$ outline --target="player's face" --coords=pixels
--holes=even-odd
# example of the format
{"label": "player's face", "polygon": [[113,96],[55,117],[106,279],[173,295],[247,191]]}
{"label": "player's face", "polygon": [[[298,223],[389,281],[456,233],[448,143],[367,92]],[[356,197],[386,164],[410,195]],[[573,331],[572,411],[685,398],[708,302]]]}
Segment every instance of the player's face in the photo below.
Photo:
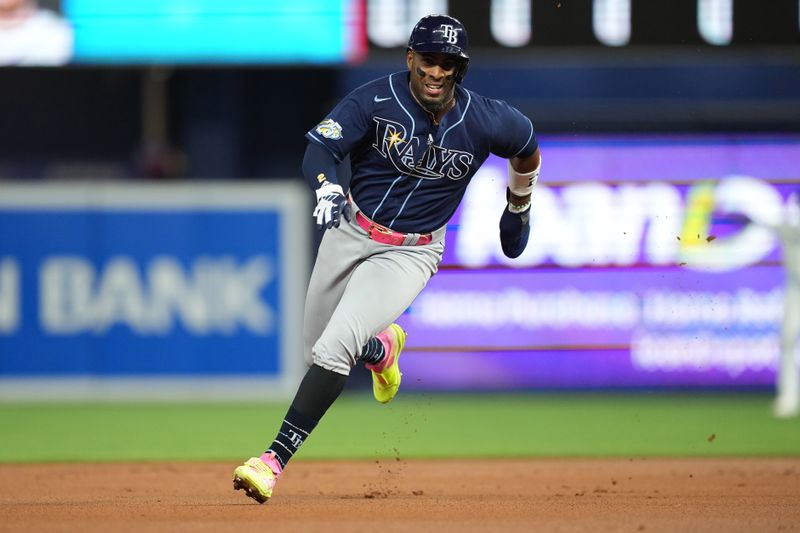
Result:
{"label": "player's face", "polygon": [[459,65],[458,59],[452,55],[439,53],[417,53],[410,50],[407,54],[407,62],[411,75],[411,89],[416,98],[428,111],[435,112],[441,110],[450,100],[453,96],[455,84],[455,74]]}

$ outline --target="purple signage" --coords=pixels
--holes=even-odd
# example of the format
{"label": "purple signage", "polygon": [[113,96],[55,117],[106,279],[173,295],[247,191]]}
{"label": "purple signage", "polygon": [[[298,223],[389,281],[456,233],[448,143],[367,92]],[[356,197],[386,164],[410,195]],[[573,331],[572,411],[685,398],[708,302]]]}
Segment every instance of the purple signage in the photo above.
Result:
{"label": "purple signage", "polygon": [[412,331],[403,359],[409,389],[493,389],[685,386],[748,386],[772,384],[778,356],[779,325],[783,309],[783,276],[779,240],[764,224],[780,222],[790,191],[800,188],[800,136],[595,137],[542,139],[543,171],[533,199],[531,240],[523,256],[513,261],[502,256],[497,226],[505,199],[506,161],[492,157],[472,180],[462,205],[448,227],[445,258],[438,272],[400,321]]}

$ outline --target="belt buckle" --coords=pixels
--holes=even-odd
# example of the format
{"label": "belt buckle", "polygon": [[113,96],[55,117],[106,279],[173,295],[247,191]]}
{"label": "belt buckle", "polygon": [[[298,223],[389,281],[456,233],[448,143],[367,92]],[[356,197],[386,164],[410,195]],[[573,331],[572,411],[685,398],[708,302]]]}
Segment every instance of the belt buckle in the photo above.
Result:
{"label": "belt buckle", "polygon": [[392,235],[393,231],[389,229],[379,225],[373,222],[370,226],[368,233],[372,238],[372,232],[375,230],[382,234],[387,235]]}
{"label": "belt buckle", "polygon": [[[373,222],[370,227],[368,234],[371,239],[385,244],[389,244],[398,245],[402,243],[404,238],[403,234],[397,232]],[[385,238],[376,239],[372,232],[375,231]],[[399,241],[397,240],[399,236]]]}

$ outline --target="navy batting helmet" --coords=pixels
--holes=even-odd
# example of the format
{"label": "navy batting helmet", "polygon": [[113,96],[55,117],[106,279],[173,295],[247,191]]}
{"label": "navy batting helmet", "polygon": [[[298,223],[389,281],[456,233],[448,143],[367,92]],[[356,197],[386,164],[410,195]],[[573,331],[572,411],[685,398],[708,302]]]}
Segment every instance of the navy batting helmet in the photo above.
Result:
{"label": "navy batting helmet", "polygon": [[466,29],[460,21],[447,15],[434,14],[423,17],[415,26],[411,33],[408,44],[408,49],[422,53],[426,52],[450,54],[460,57],[461,63],[455,75],[456,80],[459,84],[466,74],[469,58],[467,53],[468,39]]}

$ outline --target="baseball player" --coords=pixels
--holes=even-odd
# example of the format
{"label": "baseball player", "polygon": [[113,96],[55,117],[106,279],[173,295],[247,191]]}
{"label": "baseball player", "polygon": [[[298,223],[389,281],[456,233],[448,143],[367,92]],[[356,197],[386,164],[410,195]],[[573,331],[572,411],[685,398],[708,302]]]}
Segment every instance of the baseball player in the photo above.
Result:
{"label": "baseball player", "polygon": [[783,219],[777,224],[761,224],[773,230],[781,240],[786,278],[786,290],[781,331],[780,358],[777,373],[776,397],[773,406],[773,412],[776,417],[785,418],[797,416],[800,411],[800,378],[796,353],[797,340],[800,333],[800,200],[794,191],[789,197]]}
{"label": "baseball player", "polygon": [[785,287],[784,309],[781,327],[780,352],[776,376],[776,394],[773,404],[773,415],[778,418],[790,418],[800,414],[800,370],[797,357],[797,343],[800,332],[800,199],[797,192],[792,192],[788,198],[786,208],[777,221],[771,222],[755,220],[744,214],[738,214],[745,222],[762,226],[774,232],[781,242],[786,280]]}
{"label": "baseball player", "polygon": [[790,418],[800,414],[800,368],[797,357],[797,341],[800,334],[800,199],[797,192],[792,192],[786,202],[786,208],[774,221],[756,220],[743,213],[737,213],[736,217],[741,219],[745,224],[755,224],[773,231],[780,241],[783,252],[783,264],[786,277],[786,291],[783,304],[783,318],[781,324],[780,356],[776,373],[775,396],[772,406],[772,412],[778,418]]}
{"label": "baseball player", "polygon": [[[234,470],[234,487],[260,503],[267,502],[286,465],[342,391],[351,368],[361,361],[372,373],[374,399],[384,404],[393,399],[402,379],[398,361],[407,335],[394,321],[410,305],[436,271],[442,258],[446,224],[457,208],[472,177],[491,153],[509,159],[507,205],[500,216],[499,235],[504,253],[511,258],[521,255],[528,241],[531,194],[540,171],[540,155],[532,121],[507,103],[479,95],[461,86],[468,68],[467,31],[458,20],[441,14],[422,17],[411,33],[406,54],[407,70],[380,78],[351,91],[323,120],[306,134],[308,144],[302,164],[303,173],[315,191],[317,203],[312,215],[324,233],[307,292],[304,321],[304,354],[309,367],[273,443],[261,457],[253,457]],[[349,194],[337,181],[337,165],[350,154],[351,177]]]}

